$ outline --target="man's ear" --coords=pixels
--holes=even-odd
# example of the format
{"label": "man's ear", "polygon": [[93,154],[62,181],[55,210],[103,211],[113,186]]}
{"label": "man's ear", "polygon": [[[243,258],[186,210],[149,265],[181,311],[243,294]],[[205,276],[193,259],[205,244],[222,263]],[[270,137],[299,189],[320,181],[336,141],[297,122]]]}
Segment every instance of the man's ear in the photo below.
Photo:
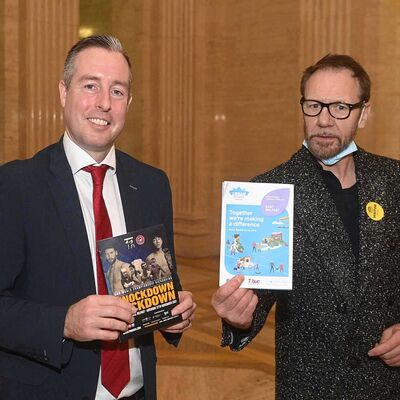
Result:
{"label": "man's ear", "polygon": [[370,103],[366,103],[363,108],[358,122],[358,128],[364,128],[370,115],[371,110],[371,106]]}
{"label": "man's ear", "polygon": [[133,97],[134,96],[130,95],[128,101],[127,108],[128,110],[130,106],[133,99]]}
{"label": "man's ear", "polygon": [[67,92],[67,87],[64,81],[62,79],[59,83],[59,89],[60,101],[63,108],[65,107]]}

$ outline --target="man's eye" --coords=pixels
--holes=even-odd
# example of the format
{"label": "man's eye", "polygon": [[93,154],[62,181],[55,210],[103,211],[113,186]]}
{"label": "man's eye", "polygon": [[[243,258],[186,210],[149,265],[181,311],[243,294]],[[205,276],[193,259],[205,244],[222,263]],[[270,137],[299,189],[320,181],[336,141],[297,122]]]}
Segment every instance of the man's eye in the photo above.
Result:
{"label": "man's eye", "polygon": [[95,85],[93,84],[86,84],[84,85],[85,89],[92,90],[96,89],[95,88]]}
{"label": "man's eye", "polygon": [[348,110],[349,107],[345,104],[339,103],[336,105],[336,109],[339,111],[343,111]]}
{"label": "man's eye", "polygon": [[113,89],[111,92],[113,96],[120,97],[126,96],[124,95],[126,94],[122,91],[118,89]]}
{"label": "man's eye", "polygon": [[320,108],[320,104],[315,102],[313,103],[307,102],[306,105],[307,108],[311,110],[314,109],[318,109]]}

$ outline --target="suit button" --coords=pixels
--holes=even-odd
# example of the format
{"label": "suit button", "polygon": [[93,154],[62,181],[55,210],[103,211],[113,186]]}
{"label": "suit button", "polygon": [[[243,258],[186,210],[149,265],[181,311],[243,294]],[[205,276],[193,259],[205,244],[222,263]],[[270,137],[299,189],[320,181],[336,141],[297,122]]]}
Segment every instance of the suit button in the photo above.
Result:
{"label": "suit button", "polygon": [[338,304],[336,308],[337,313],[340,314],[347,314],[348,312],[348,306],[346,302],[344,302],[339,304]]}
{"label": "suit button", "polygon": [[350,356],[349,363],[350,367],[353,369],[359,368],[361,366],[361,362],[360,358],[356,357],[357,356],[352,356],[351,358]]}

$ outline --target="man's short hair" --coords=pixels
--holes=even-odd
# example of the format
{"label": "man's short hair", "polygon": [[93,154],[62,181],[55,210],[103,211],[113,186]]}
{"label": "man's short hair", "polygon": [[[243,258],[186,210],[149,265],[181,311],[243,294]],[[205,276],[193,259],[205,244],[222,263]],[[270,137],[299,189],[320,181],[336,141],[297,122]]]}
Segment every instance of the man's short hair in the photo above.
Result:
{"label": "man's short hair", "polygon": [[360,101],[368,102],[370,98],[371,86],[371,81],[369,75],[361,65],[350,56],[339,54],[327,54],[313,65],[309,66],[303,73],[301,80],[300,88],[301,96],[304,97],[306,85],[311,75],[320,70],[324,70],[331,69],[335,70],[348,69],[353,73],[353,77],[358,80],[360,88]]}
{"label": "man's short hair", "polygon": [[64,66],[64,75],[63,79],[66,86],[68,88],[72,80],[74,72],[74,63],[76,58],[80,52],[86,49],[91,48],[102,48],[111,51],[117,52],[123,55],[128,64],[129,68],[129,87],[131,86],[132,80],[131,64],[130,60],[123,47],[120,41],[116,38],[112,36],[108,35],[94,35],[82,39],[73,45],[73,46],[69,51],[66,58]]}
{"label": "man's short hair", "polygon": [[151,238],[152,236],[152,240],[156,239],[154,238],[159,238],[163,239],[162,230],[155,230],[152,235]]}

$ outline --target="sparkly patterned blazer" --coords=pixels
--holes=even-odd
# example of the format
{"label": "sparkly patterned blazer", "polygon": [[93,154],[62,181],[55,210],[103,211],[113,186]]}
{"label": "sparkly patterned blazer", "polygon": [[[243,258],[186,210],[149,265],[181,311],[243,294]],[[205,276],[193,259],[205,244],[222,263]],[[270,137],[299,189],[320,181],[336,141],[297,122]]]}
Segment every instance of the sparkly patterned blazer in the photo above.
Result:
{"label": "sparkly patterned blazer", "polygon": [[[350,240],[316,163],[309,151],[303,147],[289,161],[266,173],[253,178],[255,182],[271,182],[292,183],[295,187],[294,246],[293,291],[258,291],[259,302],[253,317],[253,323],[250,333],[236,332],[223,323],[223,346],[229,345],[232,350],[239,350],[247,345],[263,327],[271,307],[276,303],[276,398],[280,400],[294,400],[299,399],[400,400],[400,368],[390,368],[377,359],[368,357],[367,353],[379,340],[384,329],[400,321],[400,162],[368,153],[360,149],[354,154],[360,209],[360,254],[357,262],[352,250]],[[371,219],[366,212],[368,202],[375,202],[383,207],[384,217],[378,221]]]}

